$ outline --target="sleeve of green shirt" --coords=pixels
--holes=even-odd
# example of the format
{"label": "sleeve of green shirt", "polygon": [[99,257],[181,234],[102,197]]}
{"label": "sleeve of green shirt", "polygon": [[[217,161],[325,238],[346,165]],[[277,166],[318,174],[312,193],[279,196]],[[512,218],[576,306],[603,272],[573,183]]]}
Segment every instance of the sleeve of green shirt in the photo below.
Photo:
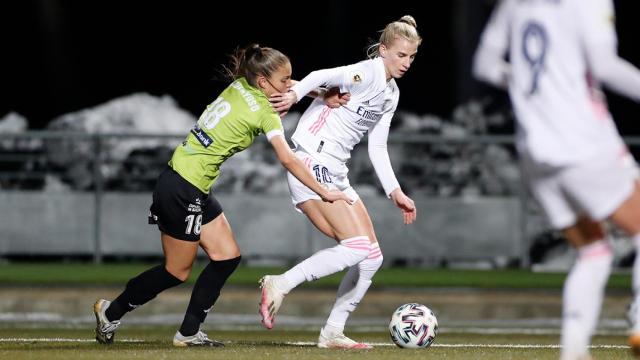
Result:
{"label": "sleeve of green shirt", "polygon": [[262,117],[260,125],[263,132],[267,137],[270,141],[273,136],[280,135],[284,136],[284,132],[282,123],[280,118],[277,114],[272,112],[272,113],[266,115]]}

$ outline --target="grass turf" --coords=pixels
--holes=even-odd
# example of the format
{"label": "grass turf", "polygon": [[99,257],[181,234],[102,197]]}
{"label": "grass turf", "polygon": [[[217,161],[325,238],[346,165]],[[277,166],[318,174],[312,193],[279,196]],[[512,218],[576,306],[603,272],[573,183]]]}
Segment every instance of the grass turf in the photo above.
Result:
{"label": "grass turf", "polygon": [[[561,289],[566,273],[537,273],[527,270],[512,269],[502,270],[474,270],[395,268],[382,268],[376,275],[376,287],[462,287],[481,288],[532,289]],[[0,263],[0,285],[64,285],[103,286],[108,285],[121,286],[132,277],[156,264],[136,263],[121,263],[99,265],[80,263]],[[284,272],[285,268],[249,267],[240,266],[228,281],[228,285],[245,286],[254,286],[262,275]],[[630,289],[630,274],[612,274],[608,284],[608,289]],[[334,287],[338,285],[342,274],[337,274],[306,285],[312,287]],[[189,282],[194,282],[204,264],[199,262],[194,267]]]}
{"label": "grass turf", "polygon": [[[226,342],[225,348],[176,348],[171,345],[174,328],[141,328],[136,327],[119,330],[114,345],[104,346],[91,341],[93,337],[92,329],[34,329],[6,328],[0,329],[0,358],[13,360],[34,359],[179,359],[184,360],[208,358],[219,359],[303,359],[307,360],[324,359],[363,359],[370,360],[403,358],[462,359],[558,359],[557,335],[522,334],[475,334],[448,332],[439,334],[435,344],[431,348],[419,350],[400,349],[392,345],[387,334],[383,332],[359,332],[349,334],[354,338],[361,341],[386,344],[367,351],[357,351],[318,349],[313,345],[317,339],[317,332],[303,331],[209,331],[209,336]],[[591,350],[594,357],[600,359],[632,359],[629,350],[623,347],[626,340],[624,336],[596,336],[593,344],[611,346],[606,348],[598,347]],[[127,338],[137,342],[124,342]],[[293,342],[305,342],[298,346]]]}

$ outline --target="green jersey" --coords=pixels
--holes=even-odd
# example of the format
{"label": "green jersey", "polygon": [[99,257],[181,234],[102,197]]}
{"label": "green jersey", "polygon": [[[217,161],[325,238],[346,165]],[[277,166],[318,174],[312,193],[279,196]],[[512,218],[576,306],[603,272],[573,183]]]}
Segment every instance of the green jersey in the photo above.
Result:
{"label": "green jersey", "polygon": [[276,134],[283,134],[283,127],[280,118],[271,106],[266,96],[259,90],[249,85],[245,78],[240,78],[228,86],[213,103],[208,106],[184,142],[176,148],[168,164],[185,179],[206,194],[220,174],[220,167],[225,160],[235,154],[249,147],[260,134],[267,134],[269,138]]}

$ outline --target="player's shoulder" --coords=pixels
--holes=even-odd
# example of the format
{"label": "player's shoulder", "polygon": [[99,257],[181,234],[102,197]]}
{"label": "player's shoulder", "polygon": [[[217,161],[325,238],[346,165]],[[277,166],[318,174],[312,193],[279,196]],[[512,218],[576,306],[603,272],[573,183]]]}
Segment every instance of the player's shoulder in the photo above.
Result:
{"label": "player's shoulder", "polygon": [[353,93],[353,91],[360,93],[374,92],[381,91],[386,85],[386,78],[384,66],[380,58],[364,60],[347,67],[347,82]]}
{"label": "player's shoulder", "polygon": [[373,59],[367,59],[348,66],[347,65],[347,69],[351,78],[355,82],[360,83],[364,83],[371,82],[379,77],[381,70],[384,74],[384,66],[380,58],[375,58]]}

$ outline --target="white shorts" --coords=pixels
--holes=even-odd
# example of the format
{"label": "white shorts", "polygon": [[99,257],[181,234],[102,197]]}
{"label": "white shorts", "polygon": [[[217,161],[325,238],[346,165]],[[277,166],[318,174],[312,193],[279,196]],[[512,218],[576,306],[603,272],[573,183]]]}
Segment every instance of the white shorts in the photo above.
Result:
{"label": "white shorts", "polygon": [[[355,190],[351,187],[347,176],[348,170],[345,163],[326,155],[319,154],[312,156],[302,148],[299,147],[293,151],[297,157],[302,160],[319,183],[326,185],[330,189],[337,189],[342,191],[354,201],[358,201],[359,197]],[[321,200],[320,196],[303,184],[294,176],[291,173],[287,173],[287,179],[293,205],[299,211],[297,205],[308,200]]]}
{"label": "white shorts", "polygon": [[529,161],[523,159],[523,169],[528,178],[532,192],[544,210],[553,228],[558,229],[564,229],[573,225],[582,214],[596,221],[600,221],[609,217],[634,191],[635,183],[638,178],[638,170],[636,162],[628,152],[622,153],[602,153],[587,161],[554,170],[545,170]]}

